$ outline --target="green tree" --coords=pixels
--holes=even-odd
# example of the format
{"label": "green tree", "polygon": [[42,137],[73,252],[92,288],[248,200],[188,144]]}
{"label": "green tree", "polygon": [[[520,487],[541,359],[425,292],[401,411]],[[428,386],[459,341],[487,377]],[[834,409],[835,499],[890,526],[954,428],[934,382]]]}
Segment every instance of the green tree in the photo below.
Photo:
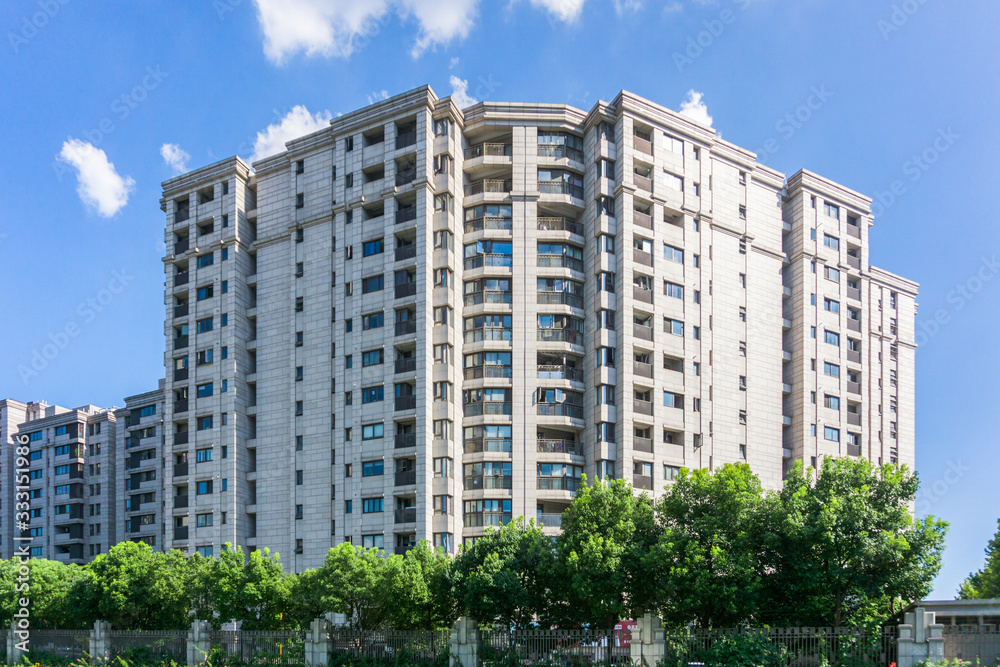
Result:
{"label": "green tree", "polygon": [[621,619],[640,616],[652,607],[655,583],[645,570],[643,561],[657,541],[657,530],[652,504],[647,495],[634,496],[633,487],[623,480],[614,480],[606,485],[599,480],[593,485],[588,485],[586,477],[569,508],[562,513],[562,532],[556,540],[557,555],[556,574],[553,579],[558,585],[553,594],[560,601],[555,617],[564,623],[579,623],[610,630]]}
{"label": "green tree", "polygon": [[998,530],[986,547],[986,561],[983,569],[971,574],[962,584],[959,590],[959,599],[985,599],[1000,598],[1000,520],[998,520]]}
{"label": "green tree", "polygon": [[[29,610],[32,628],[45,629],[53,628],[72,629],[87,627],[86,610],[69,603],[74,589],[85,581],[87,574],[82,566],[44,559],[30,559],[27,563],[29,573],[25,582],[17,582],[21,565],[19,557],[0,562],[0,623],[7,627],[13,617],[19,599],[25,598],[29,599]],[[27,584],[27,590],[23,589],[23,584]]]}
{"label": "green tree", "polygon": [[475,543],[463,549],[453,561],[451,569],[452,591],[460,609],[479,622],[499,624],[509,628],[523,628],[530,624],[535,615],[546,616],[550,594],[548,579],[551,572],[554,554],[551,541],[534,522],[527,523],[520,516],[517,520],[497,529],[491,528]]}
{"label": "green tree", "polygon": [[376,629],[386,622],[389,607],[394,604],[393,600],[385,598],[386,561],[378,548],[367,549],[344,543],[331,549],[318,573],[323,592],[323,605],[326,610],[345,614],[351,627],[356,630],[369,631]]}
{"label": "green tree", "polygon": [[947,524],[932,517],[916,520],[909,511],[918,487],[918,478],[904,467],[889,465],[875,466],[867,460],[845,458],[826,458],[814,482],[798,465],[789,473],[784,488],[770,504],[768,523],[771,528],[765,540],[765,564],[769,572],[762,612],[767,622],[804,625],[869,625],[893,615],[907,604],[926,595],[940,567]]}
{"label": "green tree", "polygon": [[388,609],[388,621],[394,627],[401,629],[422,629],[429,630],[452,625],[456,617],[455,604],[451,595],[449,573],[451,562],[441,549],[432,550],[427,541],[421,541],[415,548],[411,549],[404,555],[390,555],[386,564],[385,595],[395,602]]}
{"label": "green tree", "polygon": [[657,605],[666,623],[679,626],[694,622],[703,627],[731,627],[750,621],[757,610],[762,582],[759,538],[764,529],[761,511],[764,495],[761,484],[747,464],[724,465],[715,474],[703,469],[691,471],[684,470],[656,505],[655,509],[660,532],[658,541],[646,557],[645,564],[650,577],[658,582]]}
{"label": "green tree", "polygon": [[229,621],[241,621],[243,630],[276,630],[292,622],[291,616],[284,618],[289,609],[289,589],[277,554],[271,555],[269,549],[251,552],[248,559],[238,545],[235,549],[227,542],[217,560],[212,563],[210,597],[219,615],[212,621],[218,626]]}
{"label": "green tree", "polygon": [[88,578],[85,591],[80,591],[77,598],[94,604],[98,617],[111,623],[113,627],[125,629],[182,629],[188,625],[191,605],[191,579],[186,558],[178,549],[165,553],[153,552],[149,545],[139,542],[123,542],[112,547],[107,554],[98,555],[87,567]]}
{"label": "green tree", "polygon": [[294,623],[300,628],[307,629],[314,619],[321,617],[330,610],[327,604],[325,589],[322,579],[322,573],[320,569],[309,569],[297,574],[288,574],[287,578],[289,589],[289,613]]}

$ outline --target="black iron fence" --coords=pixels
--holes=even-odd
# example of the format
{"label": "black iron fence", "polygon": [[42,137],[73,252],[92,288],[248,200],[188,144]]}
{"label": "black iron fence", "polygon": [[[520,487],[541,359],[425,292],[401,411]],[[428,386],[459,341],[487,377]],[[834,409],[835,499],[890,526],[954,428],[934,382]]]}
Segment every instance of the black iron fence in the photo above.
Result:
{"label": "black iron fence", "polygon": [[330,626],[328,633],[328,647],[329,665],[352,664],[358,659],[362,659],[368,664],[437,667],[447,667],[450,644],[450,629],[432,631],[387,629],[368,632],[359,631],[345,626]]}
{"label": "black iron fence", "polygon": [[219,654],[237,661],[259,665],[285,665],[290,666],[303,665],[305,661],[305,641],[306,633],[301,631],[212,631],[210,639],[213,654]]}
{"label": "black iron fence", "polygon": [[624,664],[631,660],[630,648],[631,632],[628,628],[617,630],[587,630],[583,629],[555,630],[536,629],[509,631],[505,627],[481,630],[478,660],[483,667],[501,667],[544,664],[552,665],[559,664],[567,665],[585,663]]}
{"label": "black iron fence", "polygon": [[943,627],[944,651],[944,658],[949,659],[959,659],[972,662],[978,658],[980,664],[986,667],[1000,664],[1000,625],[949,625]]}
{"label": "black iron fence", "polygon": [[109,640],[108,657],[113,660],[121,658],[130,663],[134,662],[141,663],[164,658],[169,658],[182,663],[186,661],[187,631],[134,631],[112,630],[109,634]]}
{"label": "black iron fence", "polygon": [[31,630],[29,640],[29,649],[36,661],[40,654],[62,658],[71,659],[83,658],[89,650],[90,630],[65,630],[39,629]]}

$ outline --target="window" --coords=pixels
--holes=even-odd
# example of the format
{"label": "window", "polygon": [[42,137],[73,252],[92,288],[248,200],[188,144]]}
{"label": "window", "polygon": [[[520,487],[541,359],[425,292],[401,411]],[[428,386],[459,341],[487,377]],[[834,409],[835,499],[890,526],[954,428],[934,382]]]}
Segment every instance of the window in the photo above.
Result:
{"label": "window", "polygon": [[840,273],[837,269],[828,266],[824,268],[825,279],[837,282],[839,282]]}
{"label": "window", "polygon": [[828,203],[824,203],[824,211],[826,215],[830,217],[839,219],[839,207],[836,205]]}
{"label": "window", "polygon": [[221,286],[221,290],[223,294],[229,293],[228,292],[228,280],[223,280]]}
{"label": "window", "polygon": [[197,268],[205,268],[214,264],[214,253],[209,253],[204,255],[198,256],[196,262]]}
{"label": "window", "polygon": [[376,534],[374,535],[362,535],[362,547],[368,549],[384,549],[384,536],[381,534]]}
{"label": "window", "polygon": [[197,397],[200,398],[209,397],[213,395],[213,383],[205,383],[207,384],[198,385],[196,390],[197,392]]}
{"label": "window", "polygon": [[453,283],[453,272],[448,268],[440,268],[434,270],[433,277],[435,287],[447,287]]}
{"label": "window", "polygon": [[381,364],[384,362],[384,356],[383,349],[380,349],[363,352],[362,357],[362,363],[363,367],[371,366]]}
{"label": "window", "polygon": [[684,324],[682,321],[664,317],[664,332],[683,337],[684,333]]}
{"label": "window", "polygon": [[303,401],[299,400],[295,402],[295,416],[302,416],[304,413],[304,406]]}
{"label": "window", "polygon": [[434,132],[435,136],[444,136],[448,134],[449,130],[449,119],[436,119],[434,122]]}
{"label": "window", "polygon": [[346,355],[345,358],[345,369],[349,369],[353,367],[353,355]]}
{"label": "window", "polygon": [[453,459],[446,457],[440,457],[433,460],[433,465],[434,477],[439,478],[452,478],[454,475],[454,463]]}
{"label": "window", "polygon": [[384,427],[383,423],[375,423],[377,424],[362,425],[362,440],[365,441],[383,438],[384,436]]}
{"label": "window", "polygon": [[200,335],[200,333],[205,333],[213,331],[213,319],[214,318],[210,317],[205,319],[199,320],[197,322],[197,331]]}
{"label": "window", "polygon": [[683,286],[673,283],[669,282],[665,282],[665,292],[666,296],[683,300]]}
{"label": "window", "polygon": [[671,152],[679,154],[683,154],[683,150],[684,142],[680,139],[674,137],[668,134],[664,133],[664,147]]}
{"label": "window", "polygon": [[832,332],[828,330],[824,332],[824,339],[826,343],[839,347],[839,342],[840,338],[838,333]]}
{"label": "window", "polygon": [[362,279],[362,290],[363,294],[366,294],[382,290],[384,286],[384,276],[380,273],[379,275],[367,277]]}
{"label": "window", "polygon": [[828,234],[824,234],[824,246],[828,247],[834,250],[839,250],[839,240],[838,238]]}
{"label": "window", "polygon": [[381,476],[384,472],[384,461],[380,459],[381,460],[362,462],[362,477]]}
{"label": "window", "polygon": [[816,327],[811,325],[810,330],[810,334],[811,338],[816,338]]}
{"label": "window", "polygon": [[351,333],[353,330],[353,318],[349,318],[345,319],[345,333]]}
{"label": "window", "polygon": [[836,442],[840,442],[840,430],[836,428],[825,426],[824,429],[824,436],[825,440]]}
{"label": "window", "polygon": [[196,487],[196,495],[205,495],[213,493],[213,480],[208,480],[206,481],[201,481],[197,482]]}
{"label": "window", "polygon": [[363,499],[363,513],[378,513],[383,512],[384,502],[384,498],[378,497],[380,498],[371,498]]}
{"label": "window", "polygon": [[384,327],[384,314],[382,311],[362,316],[363,330],[367,330]]}
{"label": "window", "polygon": [[197,417],[197,430],[207,430],[213,428],[213,416],[209,415],[210,416]]}
{"label": "window", "polygon": [[197,289],[196,297],[198,301],[201,301],[210,298],[214,295],[214,289],[212,285],[207,285],[209,286],[204,286]]}
{"label": "window", "polygon": [[838,301],[828,298],[824,298],[824,310],[834,313],[839,313],[839,307],[840,305]]}
{"label": "window", "polygon": [[596,426],[597,442],[601,442],[616,443],[616,424],[609,422],[599,422]]}
{"label": "window", "polygon": [[747,210],[746,206],[740,204],[739,209],[739,217],[742,221],[747,219]]}
{"label": "window", "polygon": [[606,215],[611,217],[615,217],[615,201],[613,197],[609,196],[605,196],[601,195],[596,199],[597,213],[599,215]]}
{"label": "window", "polygon": [[840,401],[839,397],[830,395],[825,395],[824,400],[824,406],[829,409],[835,410],[839,410]]}
{"label": "window", "polygon": [[839,365],[833,364],[828,362],[824,362],[824,374],[828,376],[840,378],[840,369]]}
{"label": "window", "polygon": [[664,243],[664,258],[683,264],[684,260],[684,251],[668,244]]}
{"label": "window", "polygon": [[345,513],[347,514],[351,514],[353,510],[353,502],[350,500],[346,500],[345,503]]}
{"label": "window", "polygon": [[665,171],[663,173],[663,180],[666,187],[683,192],[684,189],[683,184],[683,178],[669,172]]}
{"label": "window", "polygon": [[383,253],[384,251],[384,242],[382,238],[373,240],[363,243],[363,257],[367,257]]}
{"label": "window", "polygon": [[384,400],[384,387],[381,385],[378,386],[365,388],[362,389],[362,403],[365,404],[382,401]]}
{"label": "window", "polygon": [[739,410],[738,415],[738,423],[741,425],[746,425],[748,419],[746,410]]}
{"label": "window", "polygon": [[664,406],[684,410],[684,397],[683,395],[668,391],[663,391],[663,398]]}

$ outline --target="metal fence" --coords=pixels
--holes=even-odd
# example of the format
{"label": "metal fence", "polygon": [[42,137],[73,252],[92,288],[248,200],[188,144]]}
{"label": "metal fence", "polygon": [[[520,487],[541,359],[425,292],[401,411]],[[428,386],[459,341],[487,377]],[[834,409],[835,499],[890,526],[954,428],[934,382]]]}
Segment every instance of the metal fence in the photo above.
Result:
{"label": "metal fence", "polygon": [[169,658],[181,662],[186,662],[187,631],[140,631],[112,630],[109,634],[109,644],[108,657],[113,660],[120,657],[130,661],[141,661],[151,659]]}
{"label": "metal fence", "polygon": [[988,667],[995,665],[1000,665],[1000,625],[953,625],[944,627],[943,631],[944,645],[944,658],[949,659],[961,659],[967,661],[973,661],[978,658],[981,665]]}
{"label": "metal fence", "polygon": [[305,663],[305,632],[299,631],[213,631],[210,636],[212,652],[218,651],[226,656],[247,664],[262,665],[301,665]]}
{"label": "metal fence", "polygon": [[328,647],[329,665],[349,663],[356,658],[362,658],[366,663],[429,666],[436,665],[447,666],[450,644],[450,630],[421,631],[419,630],[407,631],[389,629],[367,632],[358,631],[346,626],[329,626]]}
{"label": "metal fence", "polygon": [[893,626],[872,631],[850,628],[784,628],[705,630],[668,630],[665,634],[666,648],[662,667],[686,667],[690,665],[727,665],[738,655],[754,654],[756,660],[770,667],[829,665],[833,667],[888,667],[896,663],[898,629]]}
{"label": "metal fence", "polygon": [[31,630],[29,638],[29,650],[32,652],[72,659],[83,658],[89,650],[90,630],[65,630],[39,629]]}
{"label": "metal fence", "polygon": [[629,628],[607,631],[574,629],[570,630],[548,630],[540,629],[509,631],[504,628],[485,629],[480,633],[479,662],[483,667],[504,667],[509,665],[550,664],[605,663],[616,664],[629,662],[631,632]]}

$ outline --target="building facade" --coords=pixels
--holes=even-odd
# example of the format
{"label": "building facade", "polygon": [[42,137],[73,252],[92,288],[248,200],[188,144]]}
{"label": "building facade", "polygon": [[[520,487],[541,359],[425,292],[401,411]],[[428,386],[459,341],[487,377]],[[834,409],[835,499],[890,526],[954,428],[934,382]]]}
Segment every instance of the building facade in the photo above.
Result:
{"label": "building facade", "polygon": [[163,417],[164,398],[163,379],[157,389],[125,398],[125,407],[114,411],[117,425],[114,455],[116,462],[115,488],[123,523],[119,541],[142,541],[157,549],[163,548],[166,527],[163,511],[164,465],[173,465],[181,473],[183,463],[175,463],[173,455],[169,463],[165,460]]}
{"label": "building facade", "polygon": [[225,542],[278,551],[294,570],[318,566],[331,546],[346,541],[402,553],[423,538],[451,552],[487,528],[523,514],[554,532],[582,477],[623,478],[657,496],[682,467],[716,468],[730,462],[747,461],[768,488],[777,488],[794,461],[810,466],[829,454],[913,464],[913,357],[916,284],[869,266],[870,199],[804,170],[789,178],[755,161],[755,156],[678,114],[627,92],[586,112],[561,104],[480,103],[463,111],[425,86],[337,118],[326,129],[288,143],[285,152],[249,165],[236,157],[164,182],[162,203],[167,225],[163,478],[166,546],[213,555]]}

